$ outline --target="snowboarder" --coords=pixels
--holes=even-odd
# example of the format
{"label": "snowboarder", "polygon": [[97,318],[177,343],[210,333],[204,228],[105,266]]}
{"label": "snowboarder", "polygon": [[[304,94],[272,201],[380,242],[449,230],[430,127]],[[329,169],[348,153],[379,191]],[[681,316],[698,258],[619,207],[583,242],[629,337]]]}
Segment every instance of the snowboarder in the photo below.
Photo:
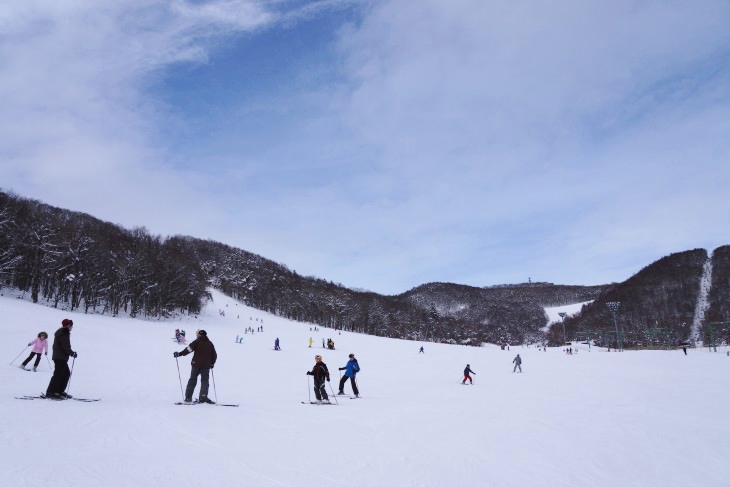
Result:
{"label": "snowboarder", "polygon": [[319,404],[323,403],[330,404],[325,386],[325,379],[328,383],[330,381],[330,377],[328,369],[326,365],[322,360],[322,355],[315,355],[315,364],[311,371],[307,371],[306,375],[312,375],[314,378],[314,390],[318,405]]}
{"label": "snowboarder", "polygon": [[54,334],[54,342],[52,348],[52,359],[54,363],[54,370],[53,375],[48,385],[46,393],[46,397],[58,399],[70,398],[71,396],[65,392],[70,378],[71,373],[67,363],[70,357],[77,358],[77,353],[72,349],[70,341],[70,333],[73,328],[73,321],[69,319],[63,319],[62,326]]}
{"label": "snowboarder", "polygon": [[41,359],[41,354],[44,353],[47,357],[48,345],[47,341],[48,335],[46,332],[42,331],[43,332],[38,333],[37,338],[31,341],[27,346],[33,346],[30,354],[27,358],[19,367],[25,370],[30,370],[25,368],[25,367],[32,359],[34,355],[37,355],[32,369],[34,372],[36,371]]}
{"label": "snowboarder", "polygon": [[464,370],[464,378],[462,382],[462,384],[466,384],[467,379],[469,380],[470,384],[474,384],[472,378],[469,374],[471,373],[475,375],[477,374],[474,371],[470,369],[470,365],[468,364],[467,364],[465,369]]}
{"label": "snowboarder", "polygon": [[198,330],[196,334],[197,338],[192,342],[185,349],[180,352],[174,352],[174,357],[185,356],[192,352],[194,353],[191,363],[191,375],[185,393],[185,402],[192,402],[192,396],[197,384],[197,378],[199,374],[201,378],[201,387],[199,393],[199,402],[204,403],[214,404],[214,402],[208,398],[209,380],[210,371],[214,366],[217,359],[217,354],[214,345],[209,339],[205,330]]}
{"label": "snowboarder", "polygon": [[356,375],[360,370],[360,368],[356,358],[355,358],[354,354],[349,354],[349,360],[345,367],[340,367],[339,370],[345,370],[345,372],[341,379],[339,383],[339,395],[344,395],[344,386],[348,379],[350,379],[353,391],[355,397],[359,397],[359,391],[357,387],[356,380]]}
{"label": "snowboarder", "polygon": [[513,369],[513,374],[519,367],[519,372],[522,373],[521,366],[521,362],[522,362],[521,358],[519,354],[517,354],[515,358],[514,357],[513,362],[515,365]]}

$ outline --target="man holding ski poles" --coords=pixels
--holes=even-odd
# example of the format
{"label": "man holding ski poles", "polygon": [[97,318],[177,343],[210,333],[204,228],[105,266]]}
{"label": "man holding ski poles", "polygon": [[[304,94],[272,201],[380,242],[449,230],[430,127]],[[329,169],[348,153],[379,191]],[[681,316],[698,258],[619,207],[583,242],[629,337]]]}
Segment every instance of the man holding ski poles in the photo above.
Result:
{"label": "man holding ski poles", "polygon": [[201,386],[198,401],[202,403],[216,404],[208,398],[209,380],[210,369],[212,369],[217,359],[217,354],[214,345],[208,338],[206,330],[198,330],[196,339],[192,342],[182,351],[173,354],[176,359],[180,356],[185,356],[192,352],[194,353],[191,363],[191,375],[186,388],[184,401],[188,403],[192,401],[192,396],[197,384],[197,378],[199,374],[201,378]]}

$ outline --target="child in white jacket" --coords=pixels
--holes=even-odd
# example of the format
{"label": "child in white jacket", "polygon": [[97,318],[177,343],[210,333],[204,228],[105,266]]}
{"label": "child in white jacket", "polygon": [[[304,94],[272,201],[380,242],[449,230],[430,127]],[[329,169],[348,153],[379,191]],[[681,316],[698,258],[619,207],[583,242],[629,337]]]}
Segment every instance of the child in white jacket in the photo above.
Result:
{"label": "child in white jacket", "polygon": [[45,332],[40,332],[34,340],[27,345],[29,346],[33,346],[31,353],[28,357],[19,367],[25,370],[30,370],[25,368],[25,367],[32,359],[34,355],[37,355],[34,365],[32,369],[34,372],[36,371],[41,359],[41,354],[44,353],[47,355],[48,347],[48,334]]}

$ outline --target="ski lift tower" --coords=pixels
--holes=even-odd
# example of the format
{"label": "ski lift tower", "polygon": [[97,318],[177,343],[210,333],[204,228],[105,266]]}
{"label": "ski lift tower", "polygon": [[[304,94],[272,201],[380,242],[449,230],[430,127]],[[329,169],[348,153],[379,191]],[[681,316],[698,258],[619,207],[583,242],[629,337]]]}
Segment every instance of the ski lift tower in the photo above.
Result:
{"label": "ski lift tower", "polygon": [[623,348],[618,330],[616,314],[619,308],[621,303],[617,301],[613,301],[606,303],[612,314],[614,323],[617,343],[617,348],[623,352]]}
{"label": "ski lift tower", "polygon": [[709,338],[709,342],[708,349],[712,348],[717,353],[717,336],[718,326],[720,326],[719,331],[727,331],[728,329],[727,325],[730,325],[730,321],[724,321],[722,322],[711,322],[706,324],[706,328],[708,329]]}
{"label": "ski lift tower", "polygon": [[562,320],[563,336],[563,346],[566,342],[565,321],[567,314],[566,312],[565,312],[560,312],[558,313]]}

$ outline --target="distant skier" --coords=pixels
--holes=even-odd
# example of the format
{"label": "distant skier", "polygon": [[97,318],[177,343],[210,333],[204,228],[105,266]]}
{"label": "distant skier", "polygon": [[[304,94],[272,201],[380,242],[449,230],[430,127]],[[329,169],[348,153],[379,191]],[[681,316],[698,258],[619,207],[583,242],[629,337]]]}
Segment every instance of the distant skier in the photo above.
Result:
{"label": "distant skier", "polygon": [[70,334],[73,327],[73,321],[69,319],[63,319],[62,326],[54,334],[54,342],[52,348],[52,359],[54,363],[54,372],[46,391],[46,397],[57,399],[64,399],[72,397],[65,392],[68,385],[71,373],[67,363],[70,357],[77,358],[77,353],[71,349]]}
{"label": "distant skier", "polygon": [[344,386],[348,379],[351,379],[351,384],[355,397],[359,397],[359,391],[356,382],[356,375],[360,370],[360,368],[356,358],[355,358],[354,354],[349,354],[349,360],[345,367],[340,367],[339,370],[345,370],[345,372],[339,383],[339,395],[344,395]]}
{"label": "distant skier", "polygon": [[465,369],[464,370],[464,378],[462,382],[462,384],[466,384],[467,379],[469,380],[470,384],[473,384],[473,381],[471,375],[470,377],[470,373],[476,375],[474,371],[470,369],[470,365],[468,364],[467,364]]}
{"label": "distant skier", "polygon": [[[313,340],[311,336],[309,339],[309,348],[312,348]],[[311,332],[311,329],[310,330]]]}
{"label": "distant skier", "polygon": [[517,354],[515,358],[514,357],[513,362],[515,365],[513,369],[513,374],[518,368],[519,370],[519,372],[522,373],[521,366],[522,360],[519,354]]}
{"label": "distant skier", "polygon": [[326,365],[322,360],[322,355],[315,355],[315,364],[311,371],[307,371],[306,375],[312,375],[314,378],[314,390],[317,401],[317,403],[323,403],[330,404],[325,386],[325,379],[328,383],[330,381],[330,377],[328,369]]}
{"label": "distant skier", "polygon": [[204,403],[214,404],[214,402],[208,398],[209,380],[210,369],[212,369],[217,359],[217,354],[214,345],[209,339],[205,330],[198,330],[196,339],[180,352],[174,352],[174,357],[185,356],[192,352],[194,353],[191,363],[191,375],[186,387],[184,402],[192,402],[192,396],[197,384],[197,378],[199,374],[201,378],[201,387],[199,393],[199,402]]}
{"label": "distant skier", "polygon": [[421,346],[419,351],[419,355],[421,353],[426,353],[424,352],[424,348],[425,347]]}
{"label": "distant skier", "polygon": [[279,340],[278,336],[275,340],[275,345],[274,350],[280,350]]}
{"label": "distant skier", "polygon": [[32,369],[34,372],[36,371],[41,359],[41,354],[44,353],[47,357],[48,345],[48,341],[47,343],[48,334],[43,331],[37,334],[37,338],[31,341],[27,346],[33,346],[30,355],[26,359],[19,367],[25,370],[30,370],[25,368],[25,367],[32,359],[34,355],[37,355]]}

